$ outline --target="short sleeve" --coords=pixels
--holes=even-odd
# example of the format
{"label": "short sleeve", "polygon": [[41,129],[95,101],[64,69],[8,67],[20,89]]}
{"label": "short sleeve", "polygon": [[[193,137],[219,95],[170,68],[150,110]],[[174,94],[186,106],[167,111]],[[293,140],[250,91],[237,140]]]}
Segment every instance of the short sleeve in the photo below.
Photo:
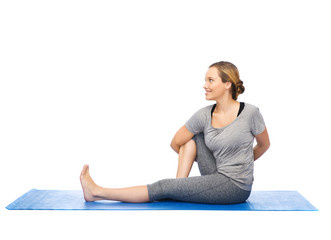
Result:
{"label": "short sleeve", "polygon": [[265,123],[263,117],[258,108],[256,108],[252,116],[251,131],[254,136],[255,136],[261,133],[265,130]]}
{"label": "short sleeve", "polygon": [[207,119],[207,115],[205,114],[209,111],[206,111],[206,108],[203,108],[199,110],[185,123],[186,128],[191,132],[191,133],[196,134],[204,131],[204,129]]}

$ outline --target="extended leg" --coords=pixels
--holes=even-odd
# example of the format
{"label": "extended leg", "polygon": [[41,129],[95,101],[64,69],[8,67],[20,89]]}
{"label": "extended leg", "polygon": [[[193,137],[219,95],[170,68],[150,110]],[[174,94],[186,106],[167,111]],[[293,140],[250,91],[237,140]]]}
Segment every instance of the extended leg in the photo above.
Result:
{"label": "extended leg", "polygon": [[231,179],[222,174],[216,173],[217,174],[175,179],[164,179],[148,185],[149,197],[150,201],[158,201],[164,199],[170,199],[189,202],[217,204],[230,204],[244,202],[249,196],[251,191],[245,191],[236,186],[231,180]]}
{"label": "extended leg", "polygon": [[192,168],[193,163],[196,157],[196,145],[194,141],[192,140],[191,140],[187,142],[187,143],[180,147],[179,151],[178,160],[178,165],[176,178],[184,178],[188,177],[190,172]]}
{"label": "extended leg", "polygon": [[89,171],[89,166],[85,165],[81,173],[80,178],[81,183],[84,194],[85,201],[109,200],[138,203],[145,202],[149,202],[149,199],[147,186],[138,186],[126,188],[113,189],[109,188],[105,188],[101,187],[94,183],[94,182],[90,176]]}

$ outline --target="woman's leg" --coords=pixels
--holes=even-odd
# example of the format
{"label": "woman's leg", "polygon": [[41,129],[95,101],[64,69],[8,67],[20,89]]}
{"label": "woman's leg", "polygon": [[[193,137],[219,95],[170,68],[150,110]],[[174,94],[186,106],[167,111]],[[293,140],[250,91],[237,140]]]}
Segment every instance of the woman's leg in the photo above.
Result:
{"label": "woman's leg", "polygon": [[89,173],[89,168],[86,164],[82,171],[80,178],[84,194],[85,201],[111,200],[136,203],[140,203],[152,201],[157,201],[163,199],[169,199],[192,202],[216,204],[229,204],[243,202],[249,197],[250,193],[249,191],[245,191],[236,186],[229,178],[221,174],[214,174],[196,177],[173,179],[165,179],[146,186],[140,186],[116,189],[106,188],[101,187],[94,183]]}
{"label": "woman's leg", "polygon": [[193,165],[194,161],[196,161],[198,165],[201,175],[208,175],[217,173],[216,161],[212,153],[208,148],[205,143],[204,138],[204,134],[200,133],[195,135],[192,139],[182,146],[181,146],[179,150],[178,165],[176,178],[184,178],[188,177]]}
{"label": "woman's leg", "polygon": [[192,140],[191,140],[187,142],[187,143],[180,147],[179,151],[178,160],[178,166],[177,171],[176,178],[184,178],[188,177],[190,172],[192,168],[193,163],[196,158],[196,145],[194,141]]}
{"label": "woman's leg", "polygon": [[[228,178],[217,173],[216,162],[214,156],[205,144],[203,134],[201,133],[194,136],[193,141],[190,141],[180,149],[177,176],[178,179],[168,179],[162,180],[150,185],[116,189],[106,188],[101,187],[94,183],[89,173],[89,167],[85,164],[80,177],[81,183],[84,193],[85,201],[110,200],[129,202],[146,202],[158,200],[164,198],[172,198],[176,200],[211,203],[230,203],[239,202],[249,196],[249,192],[240,189],[233,184]],[[187,178],[195,159],[197,161],[202,177]],[[232,198],[234,195],[235,199]]]}
{"label": "woman's leg", "polygon": [[177,179],[164,179],[148,185],[149,201],[156,201],[164,199],[171,199],[180,201],[200,203],[217,204],[231,204],[244,202],[250,196],[250,191],[246,191],[241,189],[234,184],[231,179],[220,173],[215,174]]}
{"label": "woman's leg", "polygon": [[207,175],[213,174],[217,173],[216,161],[212,153],[206,145],[205,142],[203,133],[200,133],[195,135],[195,136],[191,139],[195,141],[196,149],[196,157],[195,161],[197,162],[199,170],[202,176]]}
{"label": "woman's leg", "polygon": [[85,201],[109,200],[138,203],[149,202],[148,190],[147,186],[140,186],[125,188],[114,189],[101,187],[94,183],[89,173],[89,166],[85,165],[81,173],[80,178],[81,183],[84,194]]}

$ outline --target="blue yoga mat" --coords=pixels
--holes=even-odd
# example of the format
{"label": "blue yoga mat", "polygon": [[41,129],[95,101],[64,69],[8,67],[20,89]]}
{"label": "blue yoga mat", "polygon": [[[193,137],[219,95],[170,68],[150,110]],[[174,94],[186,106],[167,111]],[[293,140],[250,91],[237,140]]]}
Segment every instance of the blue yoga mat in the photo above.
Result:
{"label": "blue yoga mat", "polygon": [[295,191],[252,191],[252,192],[249,198],[245,203],[226,205],[203,204],[172,201],[163,201],[147,203],[126,203],[114,201],[108,201],[86,202],[83,197],[83,192],[80,190],[40,190],[32,189],[6,207],[8,210],[206,210],[251,211],[317,211],[317,209],[299,193]]}

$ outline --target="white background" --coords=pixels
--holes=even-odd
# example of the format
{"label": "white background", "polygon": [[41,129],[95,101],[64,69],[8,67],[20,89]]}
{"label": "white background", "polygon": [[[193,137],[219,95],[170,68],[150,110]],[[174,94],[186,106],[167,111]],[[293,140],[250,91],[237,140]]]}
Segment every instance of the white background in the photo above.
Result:
{"label": "white background", "polygon": [[[330,8],[327,1],[147,1],[13,1],[0,1],[0,185],[0,237],[6,239],[70,239],[137,237],[141,239],[217,238],[240,239],[298,239],[303,238],[325,239],[330,235],[326,229],[329,218],[330,164],[330,122],[329,105],[331,40],[330,33]],[[205,73],[210,64],[221,60],[233,62],[238,68],[247,91],[237,99],[258,106],[263,115],[270,134],[271,148],[256,164],[254,190],[297,190],[318,208],[320,212],[194,212],[172,211],[168,212],[52,211],[9,211],[5,209],[8,204],[30,189],[80,189],[79,176],[83,164],[89,163],[94,180],[102,186],[119,187],[151,183],[157,180],[176,176],[177,156],[169,146],[172,137],[191,115],[200,108],[213,103],[205,100],[203,86]],[[191,174],[198,175],[196,165]]]}

